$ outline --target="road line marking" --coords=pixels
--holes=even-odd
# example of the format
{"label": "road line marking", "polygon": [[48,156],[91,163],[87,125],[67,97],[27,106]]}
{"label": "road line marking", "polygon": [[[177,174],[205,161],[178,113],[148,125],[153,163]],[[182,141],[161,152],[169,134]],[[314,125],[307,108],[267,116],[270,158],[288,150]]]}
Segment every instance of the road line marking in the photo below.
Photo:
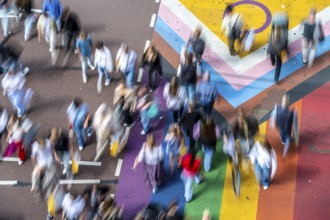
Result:
{"label": "road line marking", "polygon": [[100,184],[101,180],[99,179],[78,179],[76,180],[61,180],[60,179],[59,184],[63,185],[64,184]]}
{"label": "road line marking", "polygon": [[19,161],[19,158],[17,157],[2,157],[1,159],[0,157],[0,161],[4,161],[17,162]]}
{"label": "road line marking", "polygon": [[150,23],[150,27],[153,28],[155,24],[157,14],[156,16],[156,14],[152,14],[151,20]]}
{"label": "road line marking", "polygon": [[123,162],[123,160],[122,159],[118,159],[117,168],[116,166],[115,176],[119,176],[120,174]]}
{"label": "road line marking", "polygon": [[0,185],[17,185],[18,181],[16,180],[12,180],[14,181],[0,181]]}
{"label": "road line marking", "polygon": [[161,1],[159,0],[155,0],[156,3],[159,3]]}
{"label": "road line marking", "polygon": [[145,52],[147,48],[148,48],[150,44],[150,40],[146,40],[144,51]]}
{"label": "road line marking", "polygon": [[[77,161],[78,166],[79,165],[90,166],[101,166],[101,162],[87,161]],[[70,161],[70,164],[72,164],[72,161]],[[62,161],[61,164],[63,164]]]}

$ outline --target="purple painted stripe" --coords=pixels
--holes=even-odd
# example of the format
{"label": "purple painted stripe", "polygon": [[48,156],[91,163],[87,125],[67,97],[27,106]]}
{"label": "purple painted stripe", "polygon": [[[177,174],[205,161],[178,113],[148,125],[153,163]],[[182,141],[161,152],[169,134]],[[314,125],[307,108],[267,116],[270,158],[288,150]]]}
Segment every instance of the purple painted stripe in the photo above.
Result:
{"label": "purple painted stripe", "polygon": [[[126,149],[125,155],[118,186],[116,194],[116,200],[119,205],[124,205],[124,220],[129,220],[133,219],[137,212],[140,211],[143,207],[149,203],[151,195],[151,190],[144,181],[143,165],[141,163],[135,171],[131,169],[133,166],[136,155],[137,156],[146,137],[145,135],[141,135],[142,127],[139,121],[131,130],[130,135]],[[166,117],[162,121],[151,124],[153,125],[152,131],[155,136],[157,143],[161,144],[163,137],[166,120]],[[165,103],[162,97],[165,79],[160,80],[158,89],[155,90],[154,95],[155,100],[159,103],[162,110],[164,110],[164,114],[167,115],[166,110]],[[146,75],[144,72],[142,83],[147,83]]]}

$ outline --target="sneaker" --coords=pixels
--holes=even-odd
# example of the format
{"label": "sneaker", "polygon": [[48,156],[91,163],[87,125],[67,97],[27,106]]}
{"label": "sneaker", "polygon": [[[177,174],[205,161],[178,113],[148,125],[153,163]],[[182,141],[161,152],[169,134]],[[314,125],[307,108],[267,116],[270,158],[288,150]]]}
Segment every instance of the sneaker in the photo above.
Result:
{"label": "sneaker", "polygon": [[22,159],[21,161],[20,159],[18,162],[18,165],[22,165],[23,163]]}
{"label": "sneaker", "polygon": [[141,135],[145,135],[146,133],[143,129],[141,132]]}
{"label": "sneaker", "polygon": [[86,84],[87,84],[87,77],[83,77],[83,83]]}
{"label": "sneaker", "polygon": [[111,79],[106,79],[105,84],[105,86],[109,86],[111,81]]}
{"label": "sneaker", "polygon": [[92,64],[89,65],[89,66],[91,70],[95,70],[95,66]]}
{"label": "sneaker", "polygon": [[87,131],[87,136],[90,137],[92,136],[92,131],[90,130]]}
{"label": "sneaker", "polygon": [[268,189],[268,186],[263,186],[263,189],[266,190]]}
{"label": "sneaker", "polygon": [[76,55],[78,54],[78,50],[76,48],[74,51],[75,56]]}
{"label": "sneaker", "polygon": [[154,195],[157,191],[157,187],[155,187],[157,186],[153,187],[152,192]]}
{"label": "sneaker", "polygon": [[21,75],[24,76],[29,72],[29,67],[25,67],[21,72]]}
{"label": "sneaker", "polygon": [[67,169],[64,168],[62,172],[63,176],[64,175],[67,173]]}
{"label": "sneaker", "polygon": [[83,146],[79,146],[79,151],[83,151],[84,147]]}

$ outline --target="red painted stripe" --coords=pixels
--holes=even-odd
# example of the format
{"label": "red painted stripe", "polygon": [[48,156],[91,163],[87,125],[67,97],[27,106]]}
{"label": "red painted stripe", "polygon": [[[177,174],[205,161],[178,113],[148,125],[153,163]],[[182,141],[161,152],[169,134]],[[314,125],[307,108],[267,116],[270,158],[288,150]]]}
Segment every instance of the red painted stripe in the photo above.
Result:
{"label": "red painted stripe", "polygon": [[[329,100],[330,94],[330,82],[327,83],[304,98],[302,104],[300,143],[301,143],[298,162],[298,166],[295,203],[294,212],[294,219],[299,220],[311,220],[309,219],[325,220],[330,219],[330,210],[329,206],[330,190],[330,177],[329,173],[330,165],[330,141],[329,137],[330,129],[330,113],[329,115],[330,104]],[[319,152],[315,152],[310,149],[312,146],[316,146]]]}

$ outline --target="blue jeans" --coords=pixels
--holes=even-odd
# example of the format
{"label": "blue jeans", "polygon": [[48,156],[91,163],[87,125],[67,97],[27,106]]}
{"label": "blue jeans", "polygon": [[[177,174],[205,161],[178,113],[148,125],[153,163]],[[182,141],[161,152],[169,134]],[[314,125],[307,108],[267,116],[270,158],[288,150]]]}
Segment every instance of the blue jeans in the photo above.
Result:
{"label": "blue jeans", "polygon": [[258,162],[259,161],[256,161],[254,166],[255,172],[256,177],[258,181],[262,183],[263,186],[269,186],[270,182],[270,168],[265,167],[261,167]]}
{"label": "blue jeans", "polygon": [[[85,130],[83,124],[84,126],[84,121],[82,122],[76,121],[78,122],[74,122],[73,128],[78,140],[78,145],[84,147],[85,145],[84,139],[85,137]],[[92,129],[90,125],[87,129],[87,132],[91,132]]]}
{"label": "blue jeans", "polygon": [[184,183],[185,192],[184,195],[187,203],[188,202],[192,200],[193,192],[193,180],[195,179],[196,184],[198,184],[200,183],[202,179],[202,175],[201,174],[197,174],[193,177],[186,176],[183,171],[181,174],[181,178]]}
{"label": "blue jeans", "polygon": [[209,172],[211,169],[212,158],[214,151],[214,147],[207,146],[202,144],[202,148],[204,153],[204,168],[206,172]]}
{"label": "blue jeans", "polygon": [[150,124],[150,119],[147,114],[147,109],[143,111],[142,110],[140,114],[141,116],[141,123],[143,127],[143,129],[145,133],[149,132],[150,128],[149,126]]}
{"label": "blue jeans", "polygon": [[4,37],[7,37],[9,33],[10,25],[10,20],[8,19],[12,19],[7,17],[7,16],[12,15],[16,15],[18,14],[18,10],[17,10],[15,1],[13,1],[12,5],[7,8],[4,7],[0,9],[0,16],[2,16],[1,20],[2,24],[3,31],[4,35]]}
{"label": "blue jeans", "polygon": [[8,94],[8,97],[14,108],[16,108],[18,116],[21,117],[26,111],[30,102],[33,93],[31,89],[28,89],[27,91],[23,89],[19,89],[11,92]]}
{"label": "blue jeans", "polygon": [[86,80],[87,82],[87,64],[90,65],[92,65],[92,55],[87,55],[89,56],[82,56],[82,62],[81,60],[82,70],[82,76],[84,81]]}
{"label": "blue jeans", "polygon": [[132,88],[134,84],[134,69],[130,70],[127,70],[124,74],[126,78],[126,87],[128,88]]}
{"label": "blue jeans", "polygon": [[290,132],[286,132],[284,128],[278,127],[281,139],[284,144],[283,158],[284,157],[286,156],[290,146],[291,140],[291,129]]}
{"label": "blue jeans", "polygon": [[31,32],[35,18],[33,14],[28,15],[25,19],[24,24],[25,29],[24,27],[24,40],[28,40],[31,35]]}
{"label": "blue jeans", "polygon": [[105,67],[102,67],[98,66],[98,70],[99,76],[97,84],[97,89],[99,93],[102,91],[102,80],[104,74],[106,78],[108,80],[112,79],[111,78],[109,72],[107,71]]}
{"label": "blue jeans", "polygon": [[195,98],[196,88],[195,84],[189,84],[185,86],[187,88],[187,92],[190,104],[191,103],[195,103]]}

